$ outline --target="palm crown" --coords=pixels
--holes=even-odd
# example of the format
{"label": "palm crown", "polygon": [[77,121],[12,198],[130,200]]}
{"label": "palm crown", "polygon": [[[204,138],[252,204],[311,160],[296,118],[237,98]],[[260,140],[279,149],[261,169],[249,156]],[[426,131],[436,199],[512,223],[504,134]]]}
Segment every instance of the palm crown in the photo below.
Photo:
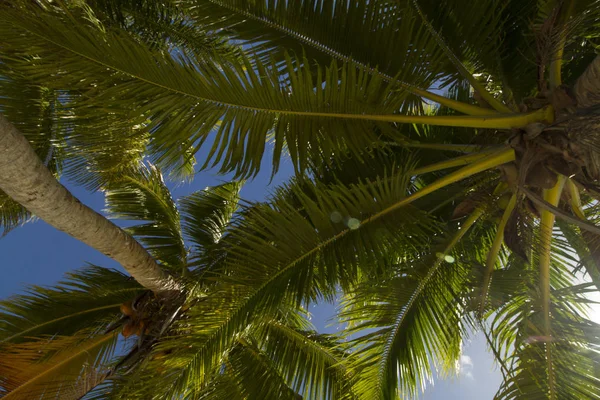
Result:
{"label": "palm crown", "polygon": [[[119,304],[140,287],[120,276],[96,268],[75,276],[69,288],[6,301],[4,340],[20,344],[8,353],[32,374],[42,341],[27,339],[36,324],[23,325],[26,317],[57,295],[84,296],[92,281],[106,281],[109,296],[74,313],[77,323],[50,316],[38,323],[36,336],[60,334],[42,360],[59,365],[67,353],[84,388],[91,381],[106,381],[110,393],[138,397],[220,398],[225,397],[389,398],[416,394],[434,368],[451,370],[460,354],[461,342],[468,328],[482,328],[505,376],[498,398],[598,398],[598,326],[585,316],[586,295],[599,287],[597,209],[597,88],[593,80],[600,9],[596,1],[503,2],[488,0],[466,5],[465,1],[304,1],[292,2],[205,0],[160,3],[100,1],[17,3],[2,6],[2,110],[24,132],[48,167],[92,188],[105,188],[109,212],[120,219],[145,221],[128,229],[160,263],[186,285],[179,297],[140,301],[153,317],[133,323],[140,339],[132,353],[111,367],[103,367],[115,338],[102,328],[114,313],[106,304]],[[173,203],[156,166],[139,169],[144,155],[176,179],[192,177],[196,150],[205,143],[211,150],[202,167],[217,166],[241,179],[254,176],[270,142],[274,172],[283,156],[291,158],[298,176],[265,202],[246,206],[232,219],[238,186],[232,184]],[[342,292],[341,312],[352,342],[343,345],[309,332],[295,309],[308,302],[329,299]],[[8,230],[28,215],[6,197],[2,223]],[[83,375],[76,346],[95,346],[94,364]],[[11,390],[31,379],[2,374],[1,387]],[[77,330],[78,324],[81,315],[93,320],[97,330]],[[580,271],[587,273],[596,286],[579,283]],[[269,384],[261,388],[250,377],[260,373]]]}

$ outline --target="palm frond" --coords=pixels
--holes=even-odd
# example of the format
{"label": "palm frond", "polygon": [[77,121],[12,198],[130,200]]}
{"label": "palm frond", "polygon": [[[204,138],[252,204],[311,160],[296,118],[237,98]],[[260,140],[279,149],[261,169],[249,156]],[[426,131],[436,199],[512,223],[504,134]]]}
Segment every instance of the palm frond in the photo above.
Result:
{"label": "palm frond", "polygon": [[0,237],[5,235],[15,228],[33,219],[30,213],[25,208],[1,191],[0,192]]}
{"label": "palm frond", "polygon": [[89,373],[89,369],[95,370],[99,369],[113,357],[118,336],[115,332],[98,336],[92,335],[88,332],[80,332],[72,336],[64,336],[52,338],[45,338],[18,344],[3,348],[0,360],[0,391],[4,399],[28,399],[61,397],[63,393],[69,393],[73,386],[86,379],[85,374]]}
{"label": "palm frond", "polygon": [[179,208],[181,213],[182,227],[183,232],[187,240],[194,244],[196,254],[201,254],[220,241],[224,234],[235,212],[238,208],[239,194],[242,186],[242,182],[229,182],[218,186],[208,187],[204,190],[193,193],[178,200]]}
{"label": "palm frond", "polygon": [[[150,149],[157,162],[172,167],[188,165],[196,149],[207,140],[214,128],[216,136],[204,166],[221,164],[221,172],[236,171],[239,176],[248,176],[257,173],[265,149],[267,133],[273,132],[274,140],[274,169],[278,168],[284,143],[297,170],[305,170],[308,150],[317,149],[327,154],[347,149],[358,154],[372,147],[382,135],[398,141],[397,132],[389,130],[390,123],[429,123],[453,126],[508,128],[550,118],[549,108],[532,114],[515,115],[451,117],[397,115],[408,93],[398,92],[385,85],[379,77],[369,77],[366,72],[333,62],[326,68],[311,65],[308,59],[287,56],[283,67],[276,64],[252,64],[249,58],[235,65],[218,65],[204,62],[180,63],[167,54],[157,53],[119,32],[106,32],[82,23],[74,24],[61,14],[17,12],[9,9],[4,12],[7,29],[20,31],[21,35],[7,35],[6,53],[10,54],[11,66],[34,78],[48,82],[51,75],[53,86],[86,92],[85,102],[71,103],[78,118],[98,118],[98,111],[128,103],[129,123],[134,120],[153,134]],[[62,34],[68,29],[69,35]]]}
{"label": "palm frond", "polygon": [[425,383],[432,379],[432,371],[439,368],[443,371],[451,371],[459,355],[464,332],[463,309],[466,298],[471,289],[471,258],[475,244],[469,252],[462,246],[463,236],[468,235],[464,241],[480,236],[469,231],[485,211],[482,204],[462,225],[460,230],[441,247],[423,243],[413,256],[399,257],[394,268],[390,268],[390,276],[378,282],[364,282],[356,289],[347,293],[341,317],[348,324],[347,335],[363,335],[351,341],[359,350],[351,356],[351,367],[359,376],[354,389],[360,397],[388,399],[406,395],[415,396],[424,389]]}
{"label": "palm frond", "polygon": [[[425,27],[410,1],[375,1],[367,3],[347,1],[332,1],[316,0],[299,3],[260,2],[250,3],[237,0],[206,0],[195,3],[189,12],[197,23],[201,24],[218,22],[216,26],[230,39],[242,42],[263,59],[272,57],[283,60],[283,49],[291,50],[298,54],[306,52],[308,59],[314,59],[324,65],[332,58],[351,64],[360,69],[389,81],[400,73],[399,85],[417,95],[443,103],[443,97],[426,91],[436,80],[456,72],[431,33]],[[475,27],[470,23],[466,24],[455,16],[445,19],[452,29],[466,31],[463,40],[476,42],[481,48],[485,44],[489,47],[490,41],[483,38],[493,37],[502,18],[499,5],[492,2],[483,2],[473,12],[487,22]],[[454,102],[462,112],[477,113],[477,107]],[[432,2],[428,5],[439,16],[444,7]],[[393,53],[400,57],[388,57]]]}
{"label": "palm frond", "polygon": [[299,395],[288,385],[273,364],[273,361],[260,351],[260,344],[244,338],[239,338],[240,345],[235,347],[228,352],[228,356],[225,365],[225,371],[233,376],[243,396],[247,398],[278,399],[287,399],[291,400],[298,399]]}
{"label": "palm frond", "polygon": [[142,221],[142,223],[130,226],[124,229],[145,246],[154,258],[173,268],[180,268],[187,263],[187,252],[181,228],[179,212],[170,192],[165,183],[160,170],[150,163],[139,164],[137,169],[128,171],[111,183],[105,192],[106,209],[105,210],[110,218],[121,219],[127,221]]}
{"label": "palm frond", "polygon": [[114,270],[94,266],[90,266],[84,269],[68,274],[68,279],[51,288],[33,286],[24,294],[14,296],[0,302],[0,344],[5,347],[12,343],[26,341],[35,336],[69,335],[86,328],[102,330],[119,315],[119,305],[130,300],[144,290],[137,283],[121,273]]}
{"label": "palm frond", "polygon": [[[302,111],[326,109],[327,113],[344,112],[364,113],[370,102],[379,113],[397,109],[404,96],[395,96],[391,104],[385,90],[380,90],[381,80],[367,80],[364,73],[338,71],[337,65],[318,73],[330,83],[316,93],[300,90],[307,85],[311,86],[312,72],[307,62],[303,71],[294,72],[295,61],[288,59],[291,87],[280,82],[280,74],[274,66],[268,69],[261,64],[255,68],[246,61],[246,65],[216,66],[210,63],[182,64],[166,54],[159,54],[117,31],[103,31],[82,23],[72,27],[72,22],[60,14],[8,10],[2,13],[6,20],[3,25],[12,32],[16,29],[21,35],[3,34],[14,39],[6,43],[5,53],[10,54],[11,66],[32,77],[48,82],[49,74],[54,76],[52,86],[85,92],[85,101],[72,104],[77,120],[90,118],[98,123],[99,112],[108,108],[117,110],[126,102],[130,121],[135,120],[154,134],[150,146],[157,161],[173,166],[186,164],[180,157],[191,157],[186,149],[195,148],[205,141],[218,122],[217,135],[208,158],[223,164],[223,171],[237,170],[241,175],[254,174],[260,166],[267,132],[274,130],[276,140],[274,159],[277,166],[283,144],[287,142],[296,165],[303,166],[308,142],[317,147],[340,148],[344,136],[352,139],[343,143],[358,152],[376,140],[375,133],[365,135],[371,122],[345,122],[323,117],[306,119]],[[324,134],[337,127],[335,137]],[[31,55],[41,62],[31,62]],[[306,121],[299,125],[300,118]]]}
{"label": "palm frond", "polygon": [[[496,397],[509,399],[516,398],[547,399],[551,394],[551,385],[555,392],[554,397],[562,399],[590,399],[597,398],[599,394],[599,380],[596,374],[600,361],[598,344],[600,329],[598,324],[586,319],[574,305],[586,303],[585,297],[589,284],[566,287],[553,290],[552,323],[551,337],[544,334],[544,316],[538,305],[540,300],[536,292],[523,293],[500,310],[495,318],[493,332],[500,345],[506,346],[509,342],[515,348],[509,359],[512,366]],[[552,348],[552,375],[554,382],[550,384],[547,363],[548,346]]]}
{"label": "palm frond", "polygon": [[[317,0],[298,3],[259,2],[251,3],[235,0],[206,0],[196,3],[194,8],[189,10],[196,23],[218,23],[215,27],[223,29],[226,35],[247,45],[262,59],[273,57],[279,60],[284,60],[284,48],[299,54],[306,52],[308,58],[327,63],[331,57],[347,62],[376,74],[387,74],[388,78],[397,75],[401,70],[405,73],[410,70],[413,75],[406,75],[403,79],[415,84],[421,83],[426,89],[435,79],[435,67],[428,71],[417,66],[426,60],[435,66],[438,58],[442,56],[441,51],[432,50],[434,43],[415,21],[415,12],[402,1],[394,5],[386,1],[378,1],[367,3],[347,1],[338,2]],[[409,49],[413,43],[419,43],[419,54],[411,54]],[[389,58],[388,54],[396,54],[400,57]]]}

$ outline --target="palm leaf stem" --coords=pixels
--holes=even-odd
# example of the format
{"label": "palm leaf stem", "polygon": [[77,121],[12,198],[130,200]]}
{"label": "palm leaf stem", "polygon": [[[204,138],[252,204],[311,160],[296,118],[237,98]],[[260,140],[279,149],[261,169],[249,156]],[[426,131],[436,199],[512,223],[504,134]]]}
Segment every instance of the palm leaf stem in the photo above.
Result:
{"label": "palm leaf stem", "polygon": [[418,175],[441,170],[460,166],[464,166],[488,156],[497,150],[486,150],[478,153],[473,153],[458,157],[448,160],[436,163],[423,167],[415,169],[410,174]]}
{"label": "palm leaf stem", "polygon": [[384,142],[384,144],[391,146],[405,147],[412,148],[418,148],[436,150],[450,151],[464,153],[469,153],[481,150],[482,146],[481,145],[465,144],[455,144],[433,143],[408,142],[406,143]]}
{"label": "palm leaf stem", "polygon": [[[399,123],[420,124],[439,126],[494,129],[508,129],[522,127],[534,122],[552,123],[554,119],[554,113],[551,107],[547,107],[530,113],[493,114],[485,116],[431,116],[409,115],[398,115],[394,114],[380,115],[336,113],[263,109],[241,105],[227,104],[221,104],[227,106],[245,108],[252,111],[273,113],[283,115],[348,119],[387,122]],[[216,102],[208,99],[200,99],[205,101]]]}
{"label": "palm leaf stem", "polygon": [[600,228],[597,226],[589,222],[583,213],[580,207],[579,211],[575,211],[577,218],[570,215],[563,211],[559,208],[550,204],[542,199],[541,197],[525,187],[519,188],[535,205],[552,212],[555,216],[566,222],[577,226],[582,229],[595,234],[600,235]]}
{"label": "palm leaf stem", "polygon": [[[545,209],[541,211],[541,228],[540,233],[541,237],[540,266],[540,280],[542,300],[542,307],[544,319],[544,334],[546,338],[546,356],[548,371],[549,398],[552,400],[556,399],[555,377],[554,376],[551,346],[550,311],[551,302],[550,293],[550,271],[551,251],[552,233],[555,220],[555,215],[550,211]],[[566,179],[564,175],[559,175],[556,185],[552,189],[544,190],[544,200],[554,206],[558,205]]]}
{"label": "palm leaf stem", "polygon": [[570,203],[573,213],[579,218],[583,220],[587,220],[582,208],[580,194],[575,184],[571,179],[567,179],[567,184],[566,182],[568,192],[570,196]]}
{"label": "palm leaf stem", "polygon": [[563,11],[559,17],[558,26],[557,28],[559,32],[559,40],[552,58],[549,70],[550,89],[554,89],[562,84],[561,70],[562,66],[562,62],[566,40],[566,34],[565,25],[573,10],[574,2],[573,0],[566,0],[566,4],[562,4]]}
{"label": "palm leaf stem", "polygon": [[504,231],[507,223],[511,216],[516,204],[517,196],[515,192],[511,197],[511,198],[505,210],[499,223],[495,237],[487,256],[486,265],[486,269],[484,275],[480,302],[479,313],[481,317],[484,312],[492,274],[497,261],[500,250],[504,240]]}
{"label": "palm leaf stem", "polygon": [[401,82],[400,81],[399,85],[414,94],[427,99],[444,106],[467,115],[489,115],[490,113],[496,111],[490,109],[477,106],[452,99],[424,90],[415,87]]}
{"label": "palm leaf stem", "polygon": [[[361,222],[361,224],[373,221],[393,211],[448,185],[452,184],[476,174],[512,161],[516,158],[513,148],[505,148],[481,160],[475,162],[456,171],[451,173],[424,187],[420,190],[368,218]],[[330,240],[338,239],[337,237],[347,232],[347,230],[341,232]]]}

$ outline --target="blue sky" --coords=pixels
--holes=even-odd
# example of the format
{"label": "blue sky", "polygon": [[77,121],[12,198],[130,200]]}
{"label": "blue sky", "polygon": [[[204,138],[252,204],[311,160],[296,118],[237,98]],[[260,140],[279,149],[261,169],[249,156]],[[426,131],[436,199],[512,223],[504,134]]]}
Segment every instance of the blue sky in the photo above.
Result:
{"label": "blue sky", "polygon": [[[0,240],[0,252],[2,259],[3,278],[0,282],[0,298],[5,298],[13,294],[21,292],[27,284],[50,285],[61,279],[65,273],[83,266],[88,263],[121,269],[116,262],[41,221],[37,221],[18,228]],[[428,400],[456,399],[473,400],[492,399],[500,383],[501,377],[490,356],[486,351],[485,341],[482,335],[474,335],[465,345],[459,375],[445,380],[437,379],[434,385],[427,388],[422,398]],[[279,184],[285,181],[292,173],[291,163],[284,161],[280,172],[269,186],[271,171],[269,162],[271,155],[266,155],[264,165],[258,177],[244,186],[242,196],[249,200],[261,200]],[[226,181],[228,177],[218,176],[212,171],[205,171],[197,174],[192,184],[176,186],[172,193],[176,197]],[[334,333],[339,329],[331,318],[335,312],[335,305],[321,304],[310,307],[312,321],[320,331]],[[83,203],[100,212],[104,206],[104,198],[102,193],[91,193],[67,183],[67,186]]]}

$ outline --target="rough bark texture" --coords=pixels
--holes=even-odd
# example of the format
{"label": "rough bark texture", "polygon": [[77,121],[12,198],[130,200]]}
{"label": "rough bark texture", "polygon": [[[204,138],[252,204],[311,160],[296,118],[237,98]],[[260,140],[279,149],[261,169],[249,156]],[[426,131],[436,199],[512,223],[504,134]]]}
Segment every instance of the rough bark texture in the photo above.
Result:
{"label": "rough bark texture", "polygon": [[577,80],[573,88],[573,93],[576,99],[578,108],[585,108],[600,104],[600,54],[594,60],[586,69],[582,75]]}
{"label": "rough bark texture", "polygon": [[137,241],[117,226],[104,217],[78,201],[64,186],[59,183],[38,157],[24,136],[8,121],[0,113],[0,189],[45,222],[85,243],[120,263],[140,284],[156,293],[163,294],[178,289],[174,279],[163,270]]}

